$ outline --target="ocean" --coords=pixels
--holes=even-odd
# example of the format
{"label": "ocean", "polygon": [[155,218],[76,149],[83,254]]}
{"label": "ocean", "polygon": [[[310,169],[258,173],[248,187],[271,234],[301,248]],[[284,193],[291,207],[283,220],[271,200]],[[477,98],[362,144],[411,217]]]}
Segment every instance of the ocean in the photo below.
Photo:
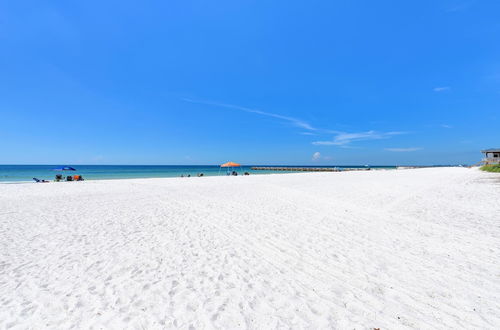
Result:
{"label": "ocean", "polygon": [[[158,178],[187,176],[188,175],[195,176],[201,173],[206,176],[226,175],[226,169],[213,165],[107,165],[69,165],[77,170],[60,172],[53,170],[62,165],[0,165],[0,182],[10,182],[33,181],[33,178],[48,180],[53,180],[56,174],[63,174],[63,176],[79,174],[86,180],[120,179],[135,178]],[[259,174],[267,174],[272,173],[277,174],[292,173],[288,171],[273,171],[251,170],[252,166],[271,166],[269,165],[250,165],[237,168],[239,176],[246,171],[252,175]],[[367,168],[364,166],[303,166],[297,165],[292,167],[336,167],[340,169],[345,168]],[[396,166],[371,166],[372,169],[392,169]],[[272,165],[274,166],[287,167],[281,165]]]}

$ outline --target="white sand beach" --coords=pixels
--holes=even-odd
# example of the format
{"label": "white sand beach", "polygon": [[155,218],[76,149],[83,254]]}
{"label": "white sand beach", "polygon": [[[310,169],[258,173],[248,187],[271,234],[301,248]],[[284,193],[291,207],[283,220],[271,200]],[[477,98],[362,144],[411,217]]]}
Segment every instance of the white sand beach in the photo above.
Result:
{"label": "white sand beach", "polygon": [[223,177],[150,179],[0,185],[0,329],[289,329],[500,329],[500,175],[464,168],[429,168],[425,169]]}

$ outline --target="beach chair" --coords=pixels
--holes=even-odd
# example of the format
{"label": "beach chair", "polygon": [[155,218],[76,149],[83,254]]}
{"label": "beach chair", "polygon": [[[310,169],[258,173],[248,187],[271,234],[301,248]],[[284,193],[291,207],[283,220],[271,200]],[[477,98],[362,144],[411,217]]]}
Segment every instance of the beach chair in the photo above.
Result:
{"label": "beach chair", "polygon": [[84,180],[82,176],[80,175],[75,175],[74,177],[74,181],[83,181]]}
{"label": "beach chair", "polygon": [[42,179],[34,178],[33,178],[34,181],[38,183],[45,183],[50,182]]}
{"label": "beach chair", "polygon": [[71,176],[67,176],[66,179],[66,181],[73,181],[73,177]]}
{"label": "beach chair", "polygon": [[63,179],[63,178],[62,174],[56,174],[55,179],[56,182],[62,181]]}

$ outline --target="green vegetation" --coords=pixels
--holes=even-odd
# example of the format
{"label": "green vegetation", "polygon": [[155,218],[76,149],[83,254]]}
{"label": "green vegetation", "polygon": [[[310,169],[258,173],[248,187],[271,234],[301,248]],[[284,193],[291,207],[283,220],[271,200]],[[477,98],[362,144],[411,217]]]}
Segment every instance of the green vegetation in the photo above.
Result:
{"label": "green vegetation", "polygon": [[497,165],[485,165],[480,168],[481,170],[491,172],[496,172],[500,173],[500,164],[495,164]]}

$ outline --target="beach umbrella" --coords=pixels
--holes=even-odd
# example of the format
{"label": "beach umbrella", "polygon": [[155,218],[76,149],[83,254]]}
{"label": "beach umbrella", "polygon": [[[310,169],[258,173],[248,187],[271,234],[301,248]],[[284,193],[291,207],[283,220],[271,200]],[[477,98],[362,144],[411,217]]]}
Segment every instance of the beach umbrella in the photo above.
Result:
{"label": "beach umbrella", "polygon": [[219,166],[222,167],[240,167],[241,165],[237,163],[232,162],[229,162],[225,163]]}
{"label": "beach umbrella", "polygon": [[53,169],[55,171],[76,171],[76,169],[72,167],[68,166],[63,166],[65,167],[61,167]]}
{"label": "beach umbrella", "polygon": [[[241,167],[241,165],[237,163],[233,162],[228,162],[221,165],[220,166],[221,170],[223,168],[227,168],[227,174],[229,175],[231,170],[234,168],[239,167]],[[220,174],[220,169],[219,172]]]}

